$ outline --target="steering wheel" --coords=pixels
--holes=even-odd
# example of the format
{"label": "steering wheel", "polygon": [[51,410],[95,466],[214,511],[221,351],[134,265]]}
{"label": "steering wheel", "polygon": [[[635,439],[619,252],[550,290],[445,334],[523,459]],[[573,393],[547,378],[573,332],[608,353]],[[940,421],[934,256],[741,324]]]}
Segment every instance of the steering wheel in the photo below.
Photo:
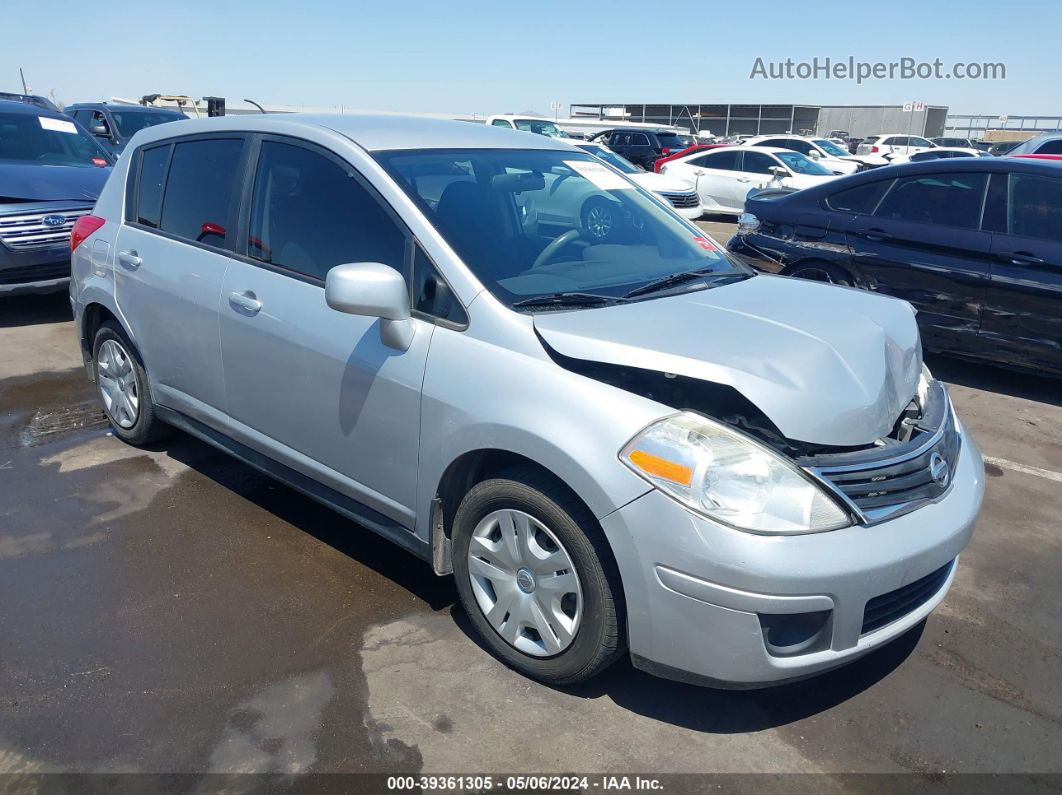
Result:
{"label": "steering wheel", "polygon": [[560,249],[577,239],[582,235],[582,230],[578,229],[570,229],[549,243],[540,253],[532,264],[531,269],[536,269],[542,267],[550,262]]}

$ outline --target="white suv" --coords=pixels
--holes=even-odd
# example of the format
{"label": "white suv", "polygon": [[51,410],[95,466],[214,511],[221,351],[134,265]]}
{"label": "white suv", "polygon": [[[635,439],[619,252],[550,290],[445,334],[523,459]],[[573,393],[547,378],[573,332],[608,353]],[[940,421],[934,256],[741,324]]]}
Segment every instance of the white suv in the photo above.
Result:
{"label": "white suv", "polygon": [[870,135],[858,145],[856,153],[859,156],[875,156],[887,162],[895,155],[909,155],[937,147],[932,141],[920,136],[897,134]]}

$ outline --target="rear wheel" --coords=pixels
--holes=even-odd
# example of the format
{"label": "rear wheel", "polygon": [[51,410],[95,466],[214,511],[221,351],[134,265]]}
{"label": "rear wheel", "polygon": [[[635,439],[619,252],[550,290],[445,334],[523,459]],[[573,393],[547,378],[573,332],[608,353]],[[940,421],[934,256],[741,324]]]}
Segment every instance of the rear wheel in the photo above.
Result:
{"label": "rear wheel", "polygon": [[121,328],[114,321],[105,321],[95,335],[93,347],[93,370],[103,409],[116,436],[131,444],[138,445],[158,441],[170,428],[156,417],[146,373],[136,351]]}
{"label": "rear wheel", "polygon": [[845,286],[854,286],[854,277],[846,270],[830,263],[814,261],[800,263],[784,271],[784,275],[815,281]]}
{"label": "rear wheel", "polygon": [[607,543],[589,510],[551,480],[530,469],[516,471],[476,484],[462,501],[454,518],[453,551],[455,578],[462,604],[473,625],[493,653],[510,666],[531,677],[550,684],[569,684],[589,679],[607,668],[623,652],[622,609],[619,580]]}

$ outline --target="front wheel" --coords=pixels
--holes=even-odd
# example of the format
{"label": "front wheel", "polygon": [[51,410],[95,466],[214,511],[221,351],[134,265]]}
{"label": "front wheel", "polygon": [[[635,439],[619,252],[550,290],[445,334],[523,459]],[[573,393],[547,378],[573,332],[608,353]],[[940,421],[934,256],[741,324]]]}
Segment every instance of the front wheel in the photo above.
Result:
{"label": "front wheel", "polygon": [[485,481],[472,488],[459,505],[453,524],[453,554],[455,578],[462,604],[476,630],[496,656],[510,666],[535,679],[551,684],[570,684],[590,679],[614,662],[623,651],[622,599],[618,576],[607,542],[589,511],[561,487],[530,469]]}

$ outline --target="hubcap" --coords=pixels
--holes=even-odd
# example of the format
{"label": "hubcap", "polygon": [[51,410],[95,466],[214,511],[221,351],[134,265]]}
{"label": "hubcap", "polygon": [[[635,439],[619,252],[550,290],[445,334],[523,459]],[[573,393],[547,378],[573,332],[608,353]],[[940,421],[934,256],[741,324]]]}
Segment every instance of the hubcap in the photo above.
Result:
{"label": "hubcap", "polygon": [[111,420],[122,428],[131,428],[137,421],[139,406],[139,397],[136,379],[130,356],[120,343],[114,340],[107,340],[100,347],[97,364],[97,382],[104,407]]}
{"label": "hubcap", "polygon": [[613,221],[612,213],[601,207],[593,207],[587,214],[587,226],[592,235],[597,238],[604,238],[612,231]]}
{"label": "hubcap", "polygon": [[579,580],[570,556],[554,534],[544,525],[529,514],[515,510],[499,510],[486,515],[474,530],[468,553],[469,577],[477,604],[485,618],[504,640],[517,649],[532,656],[549,656],[559,654],[573,642],[580,623],[583,602]]}

